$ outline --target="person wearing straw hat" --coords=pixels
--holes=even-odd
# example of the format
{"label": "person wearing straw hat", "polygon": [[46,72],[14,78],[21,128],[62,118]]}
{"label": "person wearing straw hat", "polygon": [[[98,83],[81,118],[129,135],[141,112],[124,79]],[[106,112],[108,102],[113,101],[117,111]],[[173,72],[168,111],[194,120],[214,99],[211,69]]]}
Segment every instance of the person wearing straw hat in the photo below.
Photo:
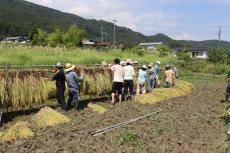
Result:
{"label": "person wearing straw hat", "polygon": [[79,111],[79,100],[78,93],[79,95],[78,81],[79,79],[77,74],[74,70],[76,66],[74,65],[69,64],[71,63],[67,63],[66,66],[65,70],[66,74],[66,80],[68,87],[69,94],[68,105],[67,103],[68,108],[72,105],[70,104],[74,104],[76,110]]}
{"label": "person wearing straw hat", "polygon": [[175,74],[172,69],[170,65],[166,65],[165,70],[166,70],[164,76],[165,82],[164,87],[167,88],[172,88],[174,86],[175,82]]}
{"label": "person wearing straw hat", "polygon": [[63,65],[59,62],[54,66],[55,70],[55,75],[51,78],[47,78],[47,80],[54,81],[56,81],[56,97],[59,104],[65,112],[67,111],[66,106],[64,95],[65,91],[65,83],[66,79],[62,66]]}
{"label": "person wearing straw hat", "polygon": [[134,68],[131,64],[132,63],[131,59],[127,59],[126,61],[126,65],[123,67],[124,75],[124,91],[125,99],[127,102],[128,96],[128,91],[130,92],[131,98],[132,100],[134,95],[133,84],[133,76],[135,75]]}
{"label": "person wearing straw hat", "polygon": [[137,93],[135,94],[139,95],[140,93],[140,89],[141,91],[141,93],[144,94],[146,93],[146,87],[145,86],[147,78],[147,71],[146,73],[147,69],[147,66],[145,65],[144,64],[140,70],[139,69],[138,78],[137,89]]}

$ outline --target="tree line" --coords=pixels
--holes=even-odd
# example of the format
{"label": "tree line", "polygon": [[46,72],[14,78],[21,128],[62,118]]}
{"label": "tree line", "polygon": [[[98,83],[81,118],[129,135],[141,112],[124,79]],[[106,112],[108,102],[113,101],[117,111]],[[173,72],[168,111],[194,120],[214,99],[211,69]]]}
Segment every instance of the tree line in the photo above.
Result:
{"label": "tree line", "polygon": [[30,34],[31,44],[33,45],[46,46],[55,47],[60,46],[64,46],[68,48],[75,47],[81,47],[82,45],[82,39],[84,39],[85,35],[85,31],[79,28],[75,25],[71,25],[67,30],[68,31],[63,31],[63,30],[58,28],[53,31],[54,32],[49,33],[39,28],[32,30],[32,32]]}

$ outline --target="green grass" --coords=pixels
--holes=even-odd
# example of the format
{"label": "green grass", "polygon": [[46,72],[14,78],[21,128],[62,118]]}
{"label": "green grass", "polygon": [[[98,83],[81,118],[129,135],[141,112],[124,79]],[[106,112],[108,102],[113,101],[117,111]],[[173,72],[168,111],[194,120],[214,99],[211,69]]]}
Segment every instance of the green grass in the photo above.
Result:
{"label": "green grass", "polygon": [[79,48],[75,49],[55,48],[45,47],[37,47],[17,45],[10,45],[0,44],[0,66],[25,65],[52,65],[59,61],[63,63],[67,63],[69,62],[75,64],[101,64],[102,61],[106,61],[110,63],[116,58],[121,58],[121,60],[126,60],[124,59],[130,58],[133,60],[140,62],[138,63],[148,64],[155,61],[160,60],[164,64],[172,63],[176,59],[171,56],[160,57],[159,55],[155,54],[146,53],[144,56],[140,56],[134,53],[126,51],[122,52],[118,50],[111,49],[103,51],[97,51],[93,49],[83,49]]}

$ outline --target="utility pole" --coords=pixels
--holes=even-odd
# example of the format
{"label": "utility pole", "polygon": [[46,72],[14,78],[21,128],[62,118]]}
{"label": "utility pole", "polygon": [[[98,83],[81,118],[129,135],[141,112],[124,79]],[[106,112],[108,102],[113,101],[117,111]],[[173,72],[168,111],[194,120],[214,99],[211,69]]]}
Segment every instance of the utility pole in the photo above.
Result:
{"label": "utility pole", "polygon": [[222,30],[222,26],[220,24],[219,28],[218,37],[218,48],[221,47],[221,40]]}
{"label": "utility pole", "polygon": [[113,39],[114,43],[113,41],[114,44],[113,44],[115,48],[116,44],[116,23],[117,21],[115,17],[112,21],[113,21],[114,25],[114,39],[113,37],[114,41]]}
{"label": "utility pole", "polygon": [[103,44],[103,38],[104,40],[103,35],[103,26],[101,26],[101,44]]}

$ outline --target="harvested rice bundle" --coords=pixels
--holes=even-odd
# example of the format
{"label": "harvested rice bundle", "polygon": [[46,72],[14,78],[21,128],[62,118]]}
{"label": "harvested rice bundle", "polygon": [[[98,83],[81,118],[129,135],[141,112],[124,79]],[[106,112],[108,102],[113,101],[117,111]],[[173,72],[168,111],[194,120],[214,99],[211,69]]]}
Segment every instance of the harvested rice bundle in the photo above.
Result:
{"label": "harvested rice bundle", "polygon": [[48,107],[45,107],[41,109],[33,118],[33,119],[38,127],[41,128],[51,127],[57,125],[69,123],[71,120],[67,117],[56,111]]}
{"label": "harvested rice bundle", "polygon": [[89,103],[88,106],[90,108],[95,112],[100,113],[98,114],[102,114],[106,112],[108,110],[102,106],[97,104]]}
{"label": "harvested rice bundle", "polygon": [[27,139],[33,137],[34,134],[33,134],[32,130],[28,127],[28,123],[26,122],[19,122],[14,125],[7,131],[3,133],[0,133],[0,140],[5,141],[12,141],[18,139]]}
{"label": "harvested rice bundle", "polygon": [[177,97],[183,96],[191,92],[195,89],[193,85],[184,81],[177,81],[176,84],[177,85],[173,88],[164,88],[152,90],[154,91],[147,94],[144,94],[136,96],[136,101],[140,102],[142,104],[154,104],[158,102],[168,100]]}

